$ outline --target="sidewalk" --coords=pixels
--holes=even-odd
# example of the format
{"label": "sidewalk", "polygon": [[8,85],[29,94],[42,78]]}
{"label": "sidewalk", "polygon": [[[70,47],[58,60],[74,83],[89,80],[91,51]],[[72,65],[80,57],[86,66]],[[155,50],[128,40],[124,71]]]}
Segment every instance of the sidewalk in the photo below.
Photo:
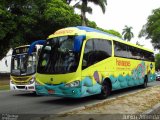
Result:
{"label": "sidewalk", "polygon": [[151,112],[149,113],[152,114],[159,114],[160,116],[160,105],[159,107]]}
{"label": "sidewalk", "polygon": [[155,105],[155,106],[148,110],[143,113],[147,114],[156,114],[160,115],[160,101],[159,103]]}
{"label": "sidewalk", "polygon": [[[129,120],[126,118],[131,118],[127,115],[130,115],[131,116],[133,120],[138,119],[140,119],[140,117],[145,118],[143,117],[147,118],[147,115],[150,114],[160,114],[160,108],[158,103],[160,103],[160,86],[156,86],[144,89],[143,89],[137,92],[122,96],[111,99],[107,99],[98,103],[89,105],[79,108],[61,113],[56,117],[50,116],[49,119],[53,119],[53,118],[57,120],[63,119],[68,120],[72,118],[72,119],[77,120],[84,120],[82,119],[89,120],[95,120],[108,119],[119,120],[124,119]],[[140,116],[140,115],[144,115],[145,116]],[[48,120],[48,117],[47,119],[44,120]],[[158,116],[159,117],[160,119],[160,116]]]}

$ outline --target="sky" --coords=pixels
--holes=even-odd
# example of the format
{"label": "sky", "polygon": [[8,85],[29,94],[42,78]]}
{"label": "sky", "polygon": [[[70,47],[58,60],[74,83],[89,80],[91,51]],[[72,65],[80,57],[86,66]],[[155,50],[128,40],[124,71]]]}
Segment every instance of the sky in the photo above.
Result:
{"label": "sky", "polygon": [[[145,38],[138,38],[138,35],[143,25],[147,23],[147,19],[149,15],[151,15],[153,9],[159,8],[160,6],[160,0],[107,0],[107,5],[105,14],[103,14],[101,8],[93,4],[89,4],[89,6],[93,8],[92,14],[88,14],[86,15],[89,20],[96,22],[97,26],[107,30],[112,29],[117,31],[121,34],[123,29],[125,25],[129,26],[133,28],[132,31],[134,35],[134,37],[131,41],[132,43],[136,43],[137,41],[144,46],[153,50],[153,48],[150,42],[150,40],[145,40]],[[78,11],[77,12],[78,14]]]}

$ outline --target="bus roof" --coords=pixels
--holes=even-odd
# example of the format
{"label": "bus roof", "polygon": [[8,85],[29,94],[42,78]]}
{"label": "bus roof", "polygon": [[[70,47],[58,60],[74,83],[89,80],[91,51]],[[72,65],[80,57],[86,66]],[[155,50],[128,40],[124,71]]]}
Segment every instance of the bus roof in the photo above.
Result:
{"label": "bus roof", "polygon": [[120,38],[118,37],[113,35],[106,32],[103,32],[103,31],[92,28],[84,26],[77,26],[75,27],[81,30],[83,30],[87,32],[95,32],[107,35],[108,36],[115,37],[116,38]]}
{"label": "bus roof", "polygon": [[74,35],[77,33],[75,32],[80,32],[80,34],[87,34],[89,31],[89,33],[92,32],[103,35],[110,40],[118,41],[119,42],[130,45],[131,46],[137,47],[137,48],[145,50],[151,52],[153,52],[153,50],[148,49],[137,45],[126,41],[119,37],[113,35],[106,32],[104,32],[100,30],[95,29],[90,27],[82,26],[77,26],[73,27],[69,27],[58,30],[53,34],[48,37],[49,38],[50,38],[63,35],[63,34],[65,35],[69,34],[67,35]]}
{"label": "bus roof", "polygon": [[139,48],[147,51],[154,52],[152,50],[139,46],[129,42],[125,41],[121,38],[113,35],[99,30],[92,28],[84,26],[77,26],[75,27],[81,30],[85,30],[87,32],[95,32],[99,33],[112,37],[117,38],[113,40],[126,44]]}

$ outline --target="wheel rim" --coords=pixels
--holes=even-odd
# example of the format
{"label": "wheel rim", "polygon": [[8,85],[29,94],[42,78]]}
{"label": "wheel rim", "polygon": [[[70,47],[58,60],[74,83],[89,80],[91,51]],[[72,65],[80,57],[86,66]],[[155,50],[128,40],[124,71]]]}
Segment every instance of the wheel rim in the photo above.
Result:
{"label": "wheel rim", "polygon": [[102,90],[103,95],[105,96],[109,95],[108,94],[107,90],[108,92],[107,87],[108,86],[103,85]]}
{"label": "wheel rim", "polygon": [[147,87],[147,81],[145,81],[145,87]]}

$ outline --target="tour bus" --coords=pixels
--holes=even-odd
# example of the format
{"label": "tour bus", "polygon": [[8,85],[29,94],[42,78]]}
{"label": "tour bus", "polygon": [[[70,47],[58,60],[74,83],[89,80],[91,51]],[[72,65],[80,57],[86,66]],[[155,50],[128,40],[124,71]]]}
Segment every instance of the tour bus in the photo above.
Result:
{"label": "tour bus", "polygon": [[[34,79],[36,70],[37,61],[39,52],[42,47],[43,46],[39,44],[41,44],[45,41],[43,40],[39,40],[34,42],[30,45],[26,45],[17,47],[14,49],[13,50],[11,61],[11,66],[10,83],[10,90],[30,91],[36,92],[35,91],[35,83]],[[38,44],[40,45],[35,45]]]}
{"label": "tour bus", "polygon": [[50,95],[64,97],[79,98],[92,95],[97,95],[101,98],[106,98],[110,93],[112,91],[134,86],[140,85],[147,88],[147,83],[155,80],[155,68],[154,55],[153,51],[143,47],[132,44],[110,34],[88,27],[80,26],[75,27],[69,27],[61,29],[50,35],[48,39],[43,47],[39,57],[36,76],[36,90],[37,94],[42,95]]}

